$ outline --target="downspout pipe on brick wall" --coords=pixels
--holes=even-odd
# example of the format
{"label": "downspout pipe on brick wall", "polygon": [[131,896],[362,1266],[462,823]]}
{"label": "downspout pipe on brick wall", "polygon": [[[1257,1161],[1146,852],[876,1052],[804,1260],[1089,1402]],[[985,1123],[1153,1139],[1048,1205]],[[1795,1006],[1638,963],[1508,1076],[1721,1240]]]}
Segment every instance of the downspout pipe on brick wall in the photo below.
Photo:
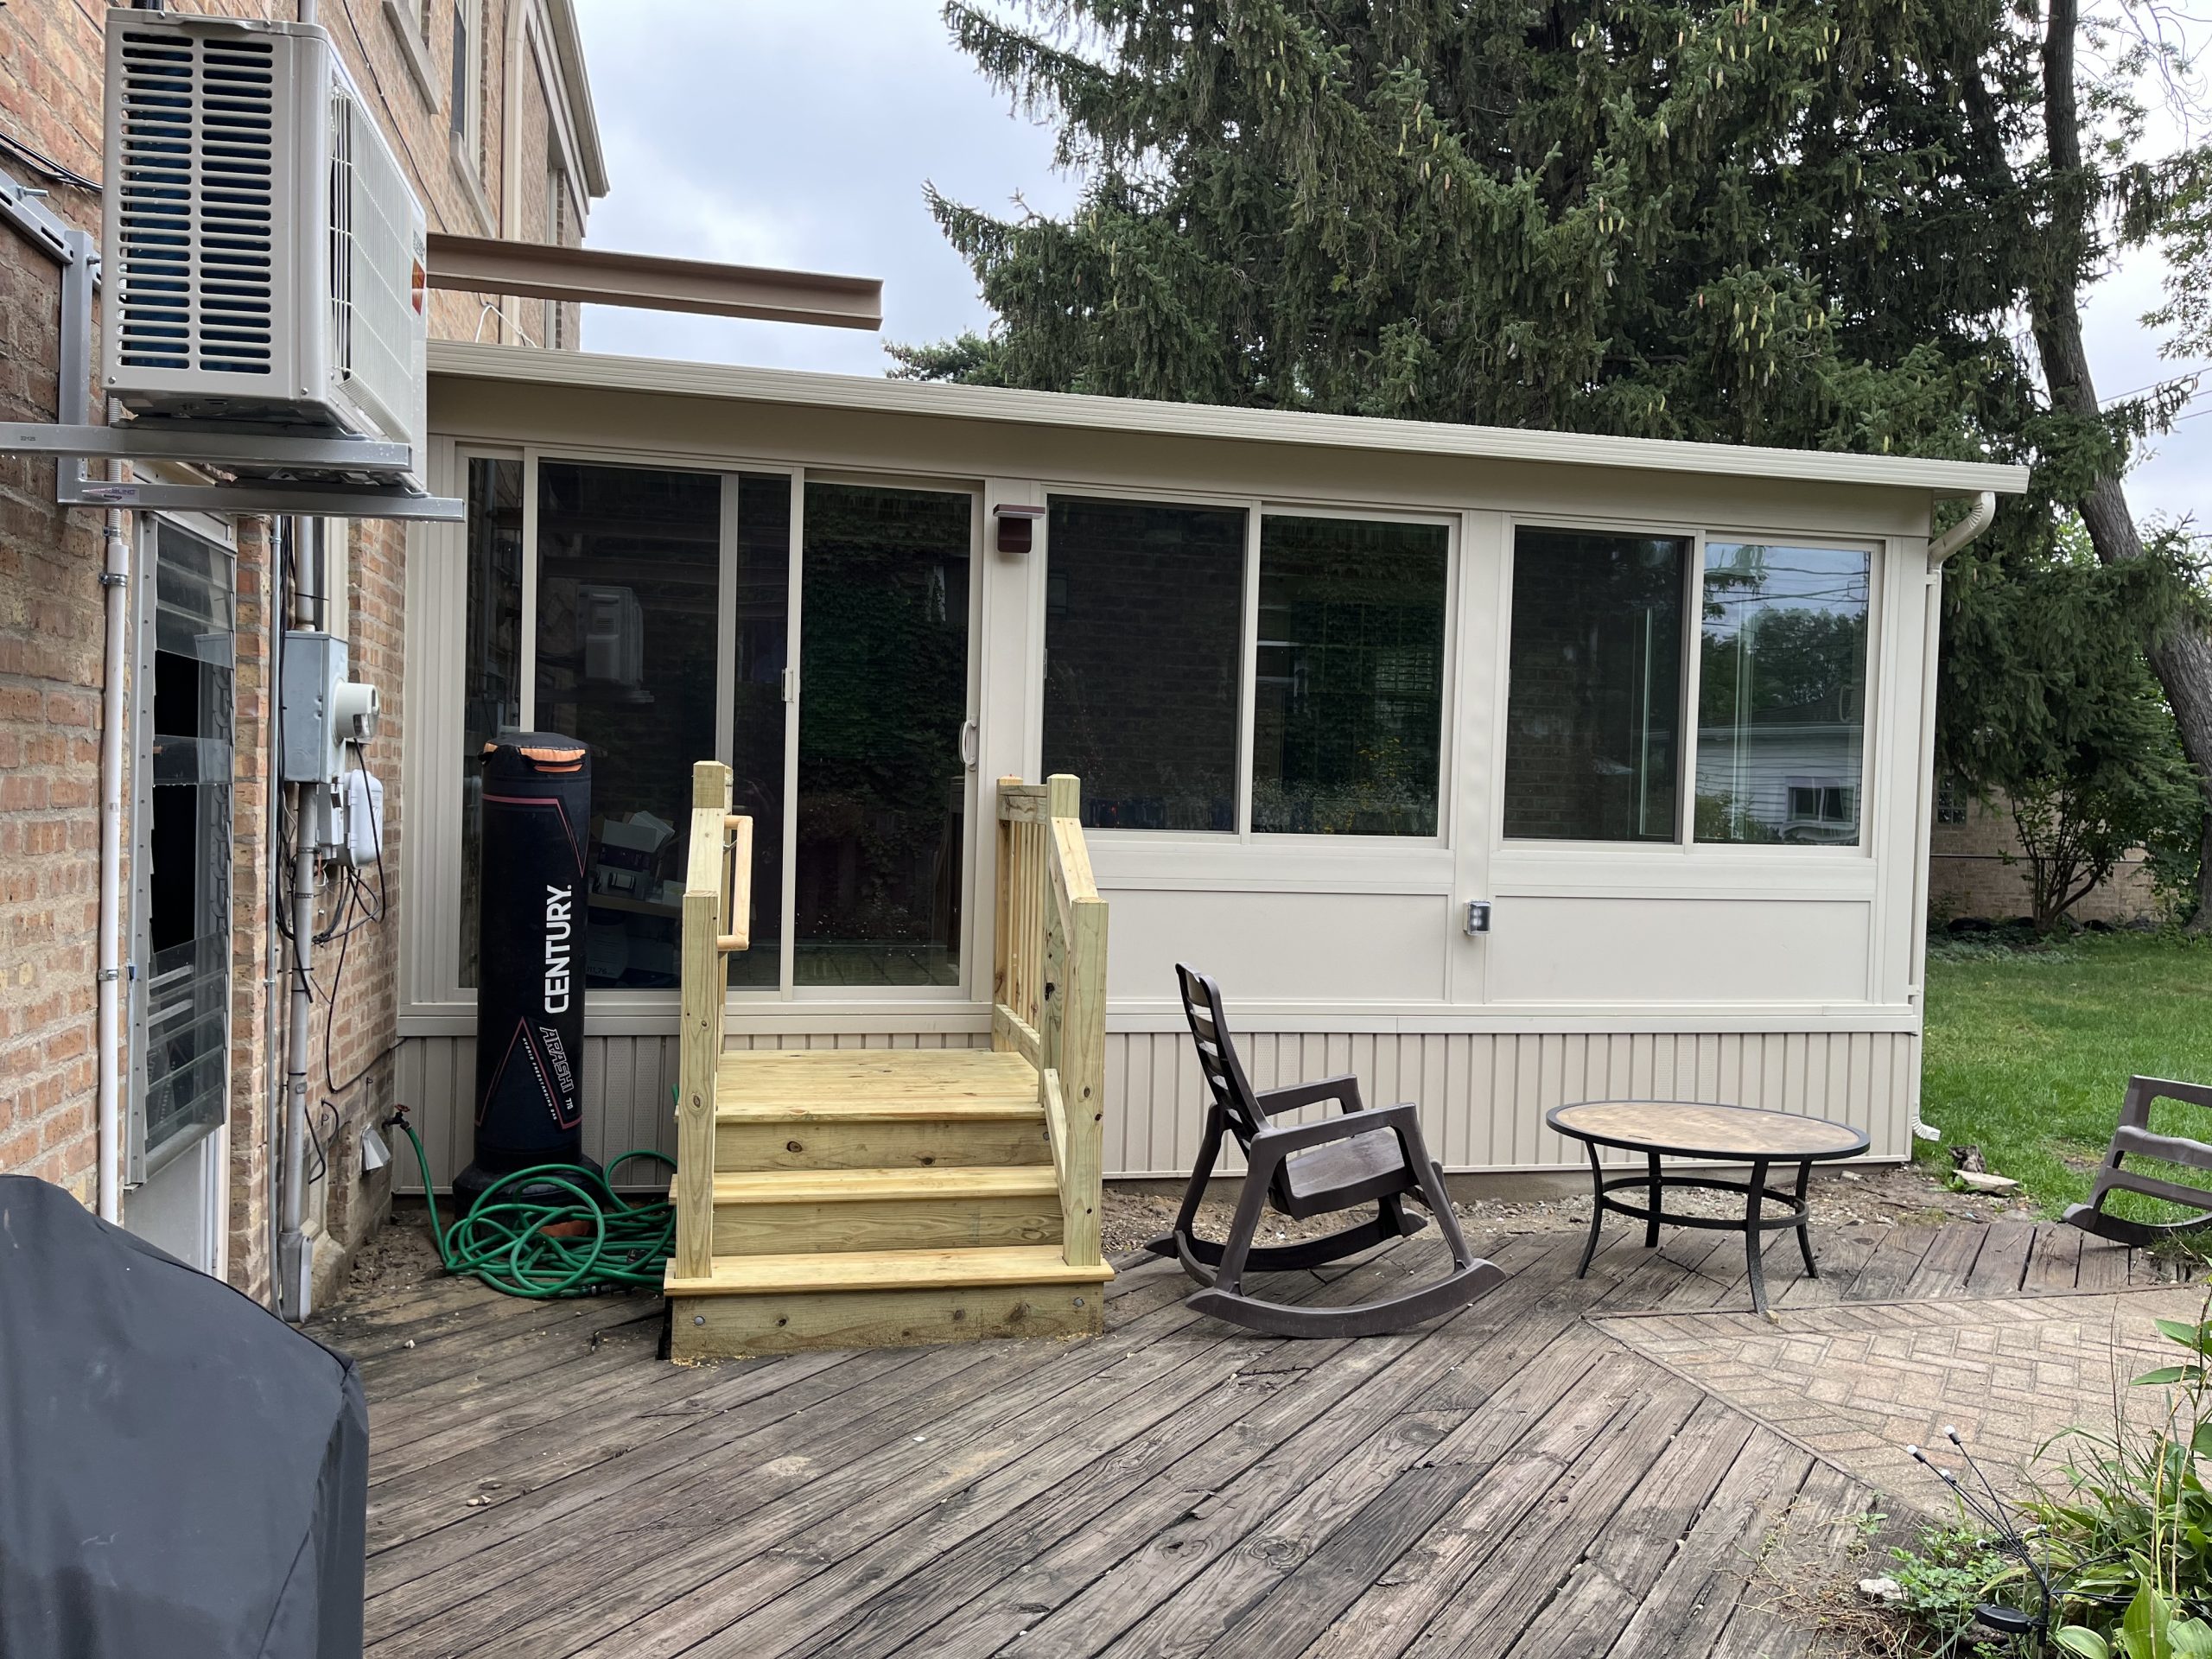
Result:
{"label": "downspout pipe on brick wall", "polygon": [[[1936,714],[1942,569],[1946,561],[1980,536],[1993,521],[1997,504],[1994,492],[1980,492],[1966,515],[1927,545],[1923,609],[1923,670],[1922,677],[1921,735],[1923,757],[1931,764],[1920,768],[1913,912],[1916,943],[1912,963],[1919,976],[1908,995],[1924,1012],[1928,890],[1933,811],[1932,760]],[[1910,1127],[1911,1140],[1941,1141],[1941,1131],[1923,1121],[1916,1099]]]}
{"label": "downspout pipe on brick wall", "polygon": [[[98,922],[97,1038],[98,1054],[97,1112],[98,1213],[109,1223],[121,1222],[123,1065],[122,1006],[124,967],[121,924],[124,797],[125,661],[130,556],[123,511],[111,507],[105,514],[102,583],[105,627],[103,673]],[[126,474],[124,462],[111,465],[111,476],[119,480]]]}

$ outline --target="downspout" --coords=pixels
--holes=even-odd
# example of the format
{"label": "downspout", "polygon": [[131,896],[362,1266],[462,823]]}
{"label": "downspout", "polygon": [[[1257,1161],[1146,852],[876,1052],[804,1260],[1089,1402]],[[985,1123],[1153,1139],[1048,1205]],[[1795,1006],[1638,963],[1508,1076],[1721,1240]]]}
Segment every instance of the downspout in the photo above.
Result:
{"label": "downspout", "polygon": [[[1937,701],[1942,568],[1948,560],[1985,532],[1993,520],[1997,504],[1994,492],[1981,491],[1965,516],[1928,544],[1924,580],[1923,653],[1916,846],[1913,963],[1919,977],[1909,988],[1909,999],[1924,1017],[1928,893],[1935,787],[1932,769]],[[1916,1095],[1910,1129],[1911,1140],[1941,1141],[1942,1131],[1923,1120]]]}
{"label": "downspout", "polygon": [[[124,969],[121,917],[124,817],[124,750],[127,610],[130,560],[123,511],[110,507],[105,517],[105,562],[99,578],[104,592],[105,632],[102,689],[101,793],[99,858],[97,1033],[98,1051],[97,1114],[98,1214],[111,1224],[121,1222],[123,1078],[121,1005]],[[111,462],[110,477],[119,481],[127,475],[124,462]]]}

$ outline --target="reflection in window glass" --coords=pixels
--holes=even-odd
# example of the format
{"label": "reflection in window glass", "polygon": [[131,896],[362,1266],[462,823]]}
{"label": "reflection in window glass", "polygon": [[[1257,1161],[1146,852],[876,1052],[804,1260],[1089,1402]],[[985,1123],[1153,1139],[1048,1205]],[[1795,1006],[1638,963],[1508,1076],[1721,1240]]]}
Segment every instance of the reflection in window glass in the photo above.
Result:
{"label": "reflection in window glass", "polygon": [[715,474],[546,461],[539,463],[535,728],[576,737],[592,749],[592,819],[587,976],[592,988],[677,985],[683,868],[694,763],[715,754],[718,608],[722,480]]}
{"label": "reflection in window glass", "polygon": [[749,950],[727,957],[732,987],[774,987],[780,983],[782,831],[785,791],[785,716],[782,677],[788,663],[791,482],[785,476],[747,474],[739,479],[734,657],[733,810],[753,818],[753,861]]}
{"label": "reflection in window glass", "polygon": [[1859,842],[1871,559],[1866,551],[1708,542],[1704,571],[1695,829],[1700,841],[1853,845]]}
{"label": "reflection in window glass", "polygon": [[150,705],[143,710],[145,770],[140,785],[147,808],[140,832],[143,983],[137,985],[143,1154],[149,1157],[223,1120],[226,1112],[231,986],[232,832],[235,589],[231,553],[165,522],[157,525],[153,576]]}
{"label": "reflection in window glass", "polygon": [[519,460],[473,458],[468,462],[467,525],[464,545],[467,590],[462,674],[463,703],[461,864],[459,919],[459,984],[471,988],[477,983],[480,859],[481,836],[481,753],[494,735],[519,725],[521,706],[523,464]]}
{"label": "reflection in window glass", "polygon": [[1522,528],[1516,534],[1513,585],[1504,810],[1505,834],[1522,838],[1666,842],[1677,837],[1677,734],[1680,722],[1683,597],[1691,544],[1687,539]]}
{"label": "reflection in window glass", "polygon": [[1243,511],[1058,497],[1048,509],[1044,772],[1073,773],[1082,779],[1084,823],[1094,827],[1228,832],[1235,828],[1245,523]]}
{"label": "reflection in window glass", "polygon": [[1433,836],[1437,833],[1448,532],[1444,525],[1268,516],[1261,528],[1252,828],[1265,832]]}
{"label": "reflection in window glass", "polygon": [[968,712],[969,605],[974,502],[969,494],[809,482],[804,492],[801,683],[794,906],[795,982],[804,986],[957,985],[967,779],[960,739]]}

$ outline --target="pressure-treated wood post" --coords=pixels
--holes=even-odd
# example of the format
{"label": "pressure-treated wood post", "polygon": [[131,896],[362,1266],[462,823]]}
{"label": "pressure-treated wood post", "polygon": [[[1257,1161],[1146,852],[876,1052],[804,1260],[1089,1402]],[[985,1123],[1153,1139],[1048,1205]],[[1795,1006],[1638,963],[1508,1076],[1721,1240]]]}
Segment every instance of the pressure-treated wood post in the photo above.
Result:
{"label": "pressure-treated wood post", "polygon": [[723,1034],[726,969],[721,939],[725,899],[724,821],[731,801],[731,769],[717,762],[703,761],[694,766],[694,796],[683,905],[680,969],[681,995],[677,1172],[673,1185],[677,1226],[671,1277],[702,1280],[711,1274],[715,1086]]}
{"label": "pressure-treated wood post", "polygon": [[[1007,817],[1004,791],[1020,784],[1019,777],[1001,777],[993,797],[995,860],[994,950],[992,986],[994,1004],[1012,1007],[1014,995],[1011,981],[1014,948],[1013,921],[1016,868],[1014,855],[1014,825]],[[1011,1046],[1007,1035],[995,1029],[993,1047],[1002,1050]]]}
{"label": "pressure-treated wood post", "polygon": [[1099,1263],[1104,1083],[1107,906],[1098,897],[1081,827],[1080,786],[1077,778],[1062,774],[1048,779],[1054,862],[1060,878],[1050,910],[1051,926],[1061,948],[1053,969],[1052,1054],[1060,1077],[1067,1131],[1063,1201],[1065,1260],[1073,1267]]}

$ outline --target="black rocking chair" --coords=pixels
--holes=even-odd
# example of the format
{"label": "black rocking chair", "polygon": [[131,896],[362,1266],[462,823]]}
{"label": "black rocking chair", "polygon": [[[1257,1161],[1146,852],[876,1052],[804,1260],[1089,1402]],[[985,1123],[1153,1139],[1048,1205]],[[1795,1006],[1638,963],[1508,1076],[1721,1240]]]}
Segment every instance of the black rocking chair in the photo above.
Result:
{"label": "black rocking chair", "polygon": [[[2130,1079],[2114,1132],[2087,1204],[2071,1205],[2062,1219],[2096,1236],[2136,1248],[2212,1228],[2212,1191],[2164,1179],[2124,1168],[2123,1160],[2131,1154],[2191,1168],[2212,1171],[2212,1146],[2192,1139],[2156,1134],[2148,1128],[2152,1103],[2162,1098],[2212,1109],[2212,1086],[2136,1077]],[[2103,1205],[2114,1190],[2141,1193],[2181,1207],[2187,1213],[2169,1223],[2141,1223],[2107,1213]]]}
{"label": "black rocking chair", "polygon": [[[1357,1079],[1348,1075],[1255,1093],[1249,1084],[1230,1035],[1217,983],[1185,964],[1176,969],[1198,1058],[1212,1097],[1198,1157],[1173,1230],[1146,1246],[1152,1253],[1175,1259],[1202,1288],[1186,1299],[1189,1308],[1267,1333],[1290,1338],[1349,1338],[1395,1332],[1465,1306],[1503,1282],[1506,1274],[1492,1262],[1472,1255],[1457,1224],[1438,1166],[1428,1158],[1413,1103],[1363,1110]],[[1245,1273],[1310,1269],[1422,1230],[1427,1222],[1403,1209],[1409,1196],[1429,1210],[1450,1249],[1453,1265],[1448,1276],[1402,1295],[1349,1306],[1301,1306],[1256,1298],[1244,1290]],[[1218,1243],[1197,1236],[1196,1217],[1226,1135],[1234,1135],[1249,1164],[1227,1240]],[[1255,1247],[1252,1242],[1265,1206],[1299,1219],[1371,1203],[1376,1207],[1373,1218],[1315,1239],[1281,1246]],[[1269,1118],[1332,1099],[1343,1105],[1342,1116],[1311,1123],[1273,1126]]]}

